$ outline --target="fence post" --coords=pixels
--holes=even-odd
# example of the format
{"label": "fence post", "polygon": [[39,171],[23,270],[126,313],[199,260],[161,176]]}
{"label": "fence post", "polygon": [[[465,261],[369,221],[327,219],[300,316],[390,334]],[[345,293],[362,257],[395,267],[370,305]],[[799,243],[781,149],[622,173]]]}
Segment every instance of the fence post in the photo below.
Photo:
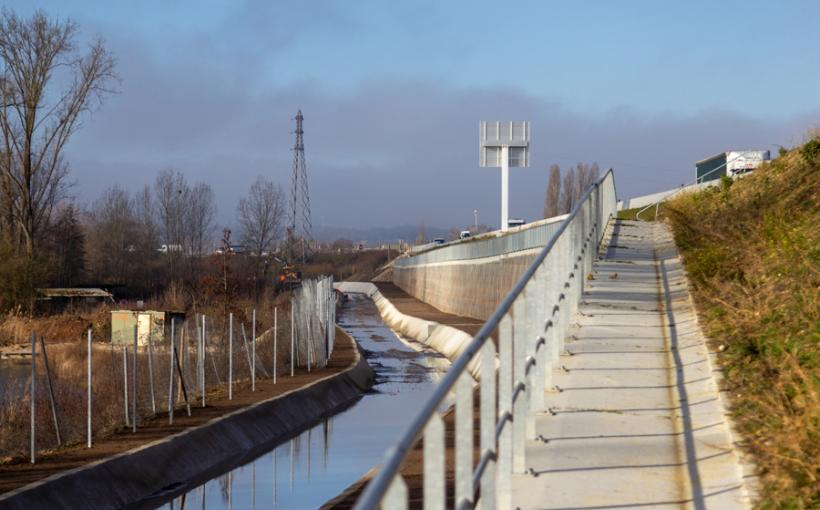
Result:
{"label": "fence post", "polygon": [[128,345],[127,343],[123,345],[122,351],[123,373],[124,395],[124,412],[125,426],[128,427],[130,426],[128,403],[128,379],[127,356]]}
{"label": "fence post", "polygon": [[174,361],[175,339],[175,318],[172,318],[171,323],[170,355],[169,362],[169,382],[168,403],[169,425],[173,424],[174,402]]}
{"label": "fence post", "polygon": [[276,384],[277,372],[277,344],[278,326],[277,321],[278,309],[276,306],[274,309],[274,329],[273,352],[273,383]]}
{"label": "fence post", "polygon": [[202,316],[202,326],[201,339],[202,347],[201,380],[201,390],[202,408],[206,407],[206,372],[205,368],[206,354],[206,319],[204,313]]}
{"label": "fence post", "polygon": [[232,355],[233,351],[233,315],[231,312],[229,315],[229,367],[228,396],[229,400],[232,400],[232,394],[233,372],[233,359]]}
{"label": "fence post", "polygon": [[157,413],[156,408],[156,404],[154,384],[153,363],[153,356],[152,337],[149,324],[149,330],[147,333],[148,355],[149,384],[152,409],[153,414],[155,417]]}
{"label": "fence post", "polygon": [[295,376],[294,375],[295,357],[294,350],[295,352],[295,339],[294,332],[295,334],[294,323],[294,302],[291,298],[291,316],[290,320],[291,324],[291,377]]}
{"label": "fence post", "polygon": [[132,433],[136,433],[137,423],[137,361],[138,339],[138,325],[134,325],[134,332],[132,364]]}
{"label": "fence post", "polygon": [[43,353],[44,362],[44,366],[47,378],[49,397],[54,425],[56,438],[58,446],[62,446],[62,442],[59,422],[56,402],[53,390],[53,384],[49,366],[46,347],[44,342],[44,338],[41,334],[40,339],[41,349]]}
{"label": "fence post", "polygon": [[256,370],[256,312],[255,307],[252,312],[252,336],[251,340],[252,356],[251,370],[252,388],[252,392],[255,392]]}
{"label": "fence post", "polygon": [[92,448],[92,365],[92,331],[90,326],[87,331],[87,353],[88,358],[87,363],[87,448]]}
{"label": "fence post", "polygon": [[36,334],[33,330],[31,338],[31,363],[30,412],[30,461],[33,465],[35,462],[35,428],[36,424],[35,419],[35,414],[36,408],[35,404],[36,382]]}

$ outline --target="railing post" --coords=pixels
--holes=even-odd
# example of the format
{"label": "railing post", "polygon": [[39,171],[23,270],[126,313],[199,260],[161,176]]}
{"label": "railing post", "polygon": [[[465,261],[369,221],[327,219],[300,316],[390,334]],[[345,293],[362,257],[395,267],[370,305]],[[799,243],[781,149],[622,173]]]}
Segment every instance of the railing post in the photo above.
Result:
{"label": "railing post", "polygon": [[464,501],[473,502],[473,486],[472,482],[473,468],[473,403],[472,378],[469,371],[464,370],[456,382],[455,437],[455,506],[459,507]]}
{"label": "railing post", "polygon": [[381,508],[388,510],[406,510],[408,507],[407,499],[408,495],[407,487],[401,475],[397,474],[391,483],[383,499]]}
{"label": "railing post", "polygon": [[[496,396],[495,349],[494,343],[490,339],[482,347],[480,353],[480,447],[481,455],[489,451],[496,451],[497,455],[495,432],[496,416]],[[480,479],[481,508],[487,510],[495,508],[495,482],[497,458],[488,463]]]}
{"label": "railing post", "polygon": [[[536,273],[526,286],[524,290],[526,306],[527,355],[535,360],[535,365],[530,368],[528,380],[532,382],[530,393],[530,412],[528,413],[528,437],[535,438],[535,413],[542,411],[544,407],[544,378],[542,374],[542,365],[539,361],[540,355],[546,347],[538,345],[539,331],[541,324],[541,314],[538,308],[538,292],[536,280],[538,272]],[[533,429],[529,430],[530,425]]]}
{"label": "railing post", "polygon": [[443,422],[439,414],[435,412],[430,418],[424,430],[423,443],[423,459],[424,465],[423,478],[424,510],[444,510],[446,500],[445,487],[445,430]]}
{"label": "railing post", "polygon": [[525,372],[526,362],[526,328],[525,303],[522,295],[520,295],[513,305],[513,318],[514,322],[513,333],[514,383],[514,393],[516,387],[523,384],[523,391],[519,392],[513,402],[513,473],[525,473],[525,454],[526,440],[528,436],[528,411],[529,389],[526,384],[527,376]]}
{"label": "railing post", "polygon": [[498,330],[499,342],[498,415],[499,420],[507,419],[501,431],[498,441],[498,459],[496,485],[496,503],[499,510],[510,510],[511,506],[512,442],[513,444],[512,423],[507,417],[512,417],[513,359],[513,346],[512,321],[508,312],[501,319]]}

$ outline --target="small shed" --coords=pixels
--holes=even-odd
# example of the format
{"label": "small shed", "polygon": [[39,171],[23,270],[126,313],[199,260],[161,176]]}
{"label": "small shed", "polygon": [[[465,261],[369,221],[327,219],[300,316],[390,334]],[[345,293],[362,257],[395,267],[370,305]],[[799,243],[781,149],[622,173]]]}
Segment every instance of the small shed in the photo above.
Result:
{"label": "small shed", "polygon": [[758,167],[765,161],[770,161],[770,152],[767,150],[744,150],[742,151],[726,151],[702,160],[695,163],[696,167],[696,182],[700,183],[719,179],[724,176],[728,176],[732,177],[752,170]]}
{"label": "small shed", "polygon": [[184,324],[185,316],[184,312],[168,311],[136,310],[113,310],[111,314],[111,343],[116,344],[133,344],[134,327],[137,326],[137,335],[138,345],[143,346],[147,345],[149,336],[152,342],[163,343],[170,339],[172,321],[178,334]]}

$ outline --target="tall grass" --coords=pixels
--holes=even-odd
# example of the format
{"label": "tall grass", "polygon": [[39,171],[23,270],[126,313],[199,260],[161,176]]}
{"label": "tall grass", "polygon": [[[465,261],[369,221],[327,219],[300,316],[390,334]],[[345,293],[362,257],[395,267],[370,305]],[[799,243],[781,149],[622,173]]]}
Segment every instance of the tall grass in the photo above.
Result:
{"label": "tall grass", "polygon": [[754,455],[761,475],[760,508],[820,508],[820,197],[819,139],[815,137],[802,147],[792,150],[748,177],[697,193],[682,195],[665,204],[663,214],[672,227],[694,287],[696,304],[704,327],[721,354],[735,419],[749,449]]}
{"label": "tall grass", "polygon": [[[83,443],[86,439],[87,396],[87,344],[81,340],[69,339],[60,343],[46,344],[60,423],[63,444]],[[125,426],[125,387],[122,345],[111,344],[99,330],[94,330],[92,391],[93,395],[92,429],[96,438],[104,437]],[[24,459],[29,455],[31,380],[29,375],[0,386],[0,460]],[[207,316],[206,393],[226,386],[228,378],[228,319],[215,314]],[[177,346],[183,377],[192,406],[202,405],[197,366],[198,321],[190,320],[178,329]],[[35,398],[36,446],[39,451],[54,449],[57,445],[45,374],[44,359],[38,342],[37,375]],[[244,326],[249,350],[252,333],[250,321],[252,306],[238,308],[234,322],[233,351],[233,377],[236,382],[250,380],[251,372],[242,332]],[[171,362],[168,339],[163,342],[154,342],[152,355],[154,398],[157,414],[167,413]],[[273,327],[273,305],[257,309],[257,378],[270,377],[273,369],[273,334],[262,335]],[[138,427],[154,416],[151,397],[147,346],[138,349],[137,372]],[[280,377],[290,372],[290,326],[287,299],[275,303],[278,307],[277,336],[277,371]],[[131,395],[132,346],[129,346],[127,361],[129,400]],[[175,382],[175,408],[180,410],[183,403],[179,383]]]}

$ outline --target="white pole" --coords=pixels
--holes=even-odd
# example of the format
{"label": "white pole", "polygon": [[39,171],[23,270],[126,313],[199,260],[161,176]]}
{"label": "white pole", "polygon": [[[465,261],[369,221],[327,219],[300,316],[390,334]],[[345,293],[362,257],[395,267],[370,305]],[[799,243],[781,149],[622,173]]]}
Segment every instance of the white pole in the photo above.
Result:
{"label": "white pole", "polygon": [[126,342],[123,346],[122,354],[123,366],[124,395],[124,411],[125,425],[126,427],[130,426],[129,416],[128,401],[128,379],[127,356],[128,346]]}
{"label": "white pole", "polygon": [[295,339],[294,316],[294,309],[293,305],[294,305],[292,298],[291,301],[291,321],[290,319],[291,325],[291,377],[295,376],[294,375],[295,359],[294,353],[295,349]]}
{"label": "white pole", "polygon": [[252,386],[252,392],[255,392],[256,356],[256,312],[254,307],[252,314],[252,357],[251,370]]}
{"label": "white pole", "polygon": [[87,335],[87,351],[88,355],[87,370],[87,447],[92,448],[92,418],[91,420],[92,412],[92,333],[91,328],[88,328]]}
{"label": "white pole", "polygon": [[508,231],[509,209],[509,149],[506,145],[501,148],[501,231]]}
{"label": "white pole", "polygon": [[174,398],[174,371],[175,337],[175,319],[171,318],[171,338],[169,370],[169,381],[168,404],[169,424],[173,424]]}
{"label": "white pole", "polygon": [[202,408],[206,407],[206,372],[205,368],[206,354],[206,319],[204,313],[202,316],[202,328],[201,337],[202,349],[201,372],[201,388]]}
{"label": "white pole", "polygon": [[228,390],[228,394],[229,400],[232,400],[232,393],[233,371],[233,361],[232,357],[233,347],[233,315],[231,312],[229,315],[229,373]]}
{"label": "white pole", "polygon": [[274,312],[274,329],[273,352],[273,383],[276,384],[277,370],[277,335],[278,331],[277,316],[278,308],[275,307]]}
{"label": "white pole", "polygon": [[132,422],[132,433],[136,433],[137,423],[137,361],[138,339],[138,327],[135,323],[134,330],[133,346],[134,348],[132,358],[132,386],[131,390],[132,394],[132,414],[131,418]]}
{"label": "white pole", "polygon": [[36,380],[36,336],[35,332],[32,332],[31,343],[31,379],[30,412],[30,461],[33,465],[35,462],[35,423],[35,414],[36,410],[35,406]]}

